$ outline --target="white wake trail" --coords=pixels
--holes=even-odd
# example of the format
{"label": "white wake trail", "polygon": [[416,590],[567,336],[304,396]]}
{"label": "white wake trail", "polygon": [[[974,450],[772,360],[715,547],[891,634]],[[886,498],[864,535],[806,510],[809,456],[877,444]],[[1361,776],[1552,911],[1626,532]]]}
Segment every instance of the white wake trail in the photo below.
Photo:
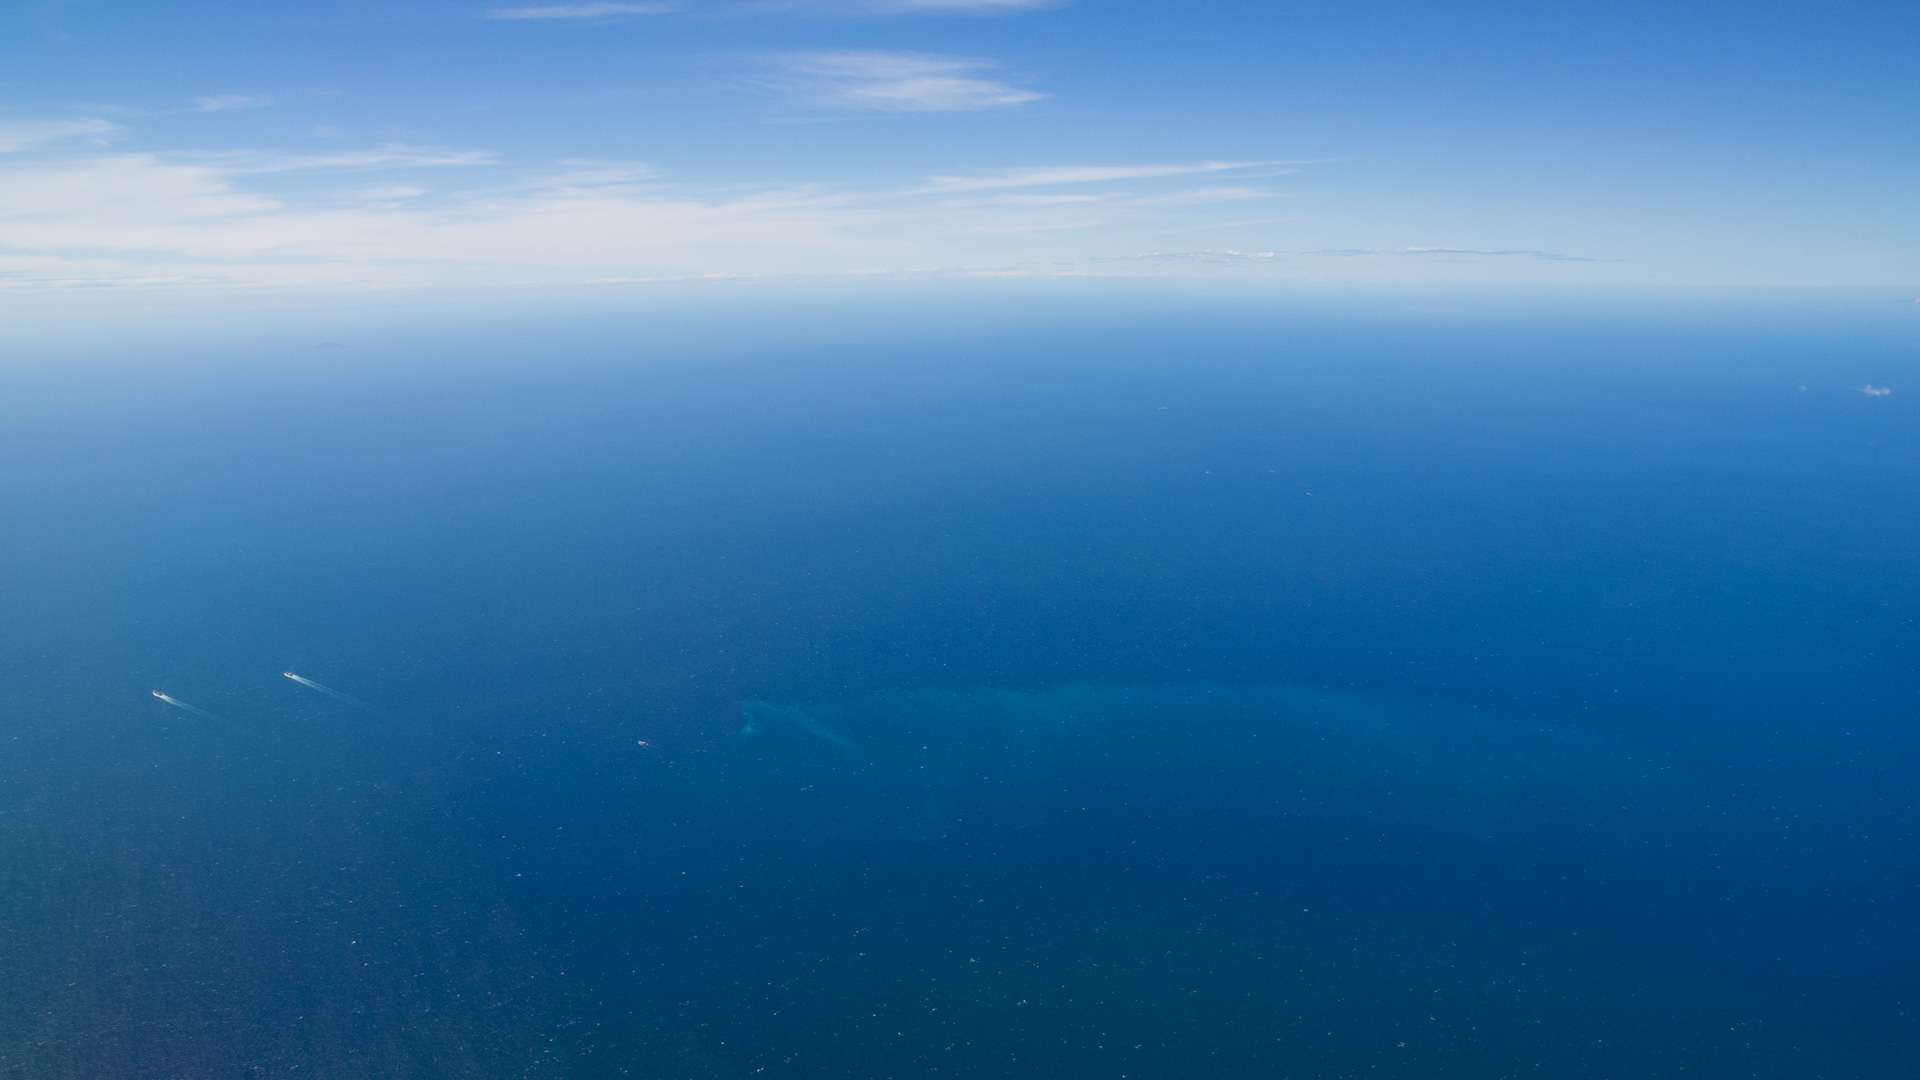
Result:
{"label": "white wake trail", "polygon": [[179,700],[158,690],[153,690],[152,695],[161,701],[195,715],[233,735],[245,738],[254,738],[257,734],[225,718]]}
{"label": "white wake trail", "polygon": [[382,711],[367,703],[324,685],[298,675],[290,671],[283,671],[283,675],[299,684],[334,698],[370,712],[381,713]]}
{"label": "white wake trail", "polygon": [[218,720],[223,719],[207,711],[183,702],[155,689],[153,696],[169,704],[204,718],[212,720]]}

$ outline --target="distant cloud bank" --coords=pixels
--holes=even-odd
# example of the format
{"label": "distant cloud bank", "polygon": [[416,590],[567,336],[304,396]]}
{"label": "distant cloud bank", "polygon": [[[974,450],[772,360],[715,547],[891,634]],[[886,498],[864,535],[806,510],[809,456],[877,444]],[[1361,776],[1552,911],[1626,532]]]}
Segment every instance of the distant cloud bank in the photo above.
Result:
{"label": "distant cloud bank", "polygon": [[[1273,242],[1297,227],[1267,208],[1283,194],[1263,181],[1297,171],[1284,160],[1223,160],[1041,164],[947,173],[865,187],[825,182],[676,184],[643,163],[573,159],[529,170],[486,150],[393,144],[308,150],[238,149],[157,152],[114,149],[101,140],[122,130],[99,118],[44,117],[0,121],[0,174],[0,291],[72,287],[372,289],[539,283],[579,285],[716,276],[1194,274],[1307,276],[1345,259],[1290,260]],[[985,60],[913,53],[841,51],[784,54],[762,59],[800,100],[831,108],[906,111],[1017,107],[1042,95],[983,75]],[[1322,256],[1428,255],[1437,263],[1490,254],[1573,265],[1593,261],[1531,249],[1319,248]],[[202,107],[237,108],[254,100],[233,95]]]}
{"label": "distant cloud bank", "polygon": [[[723,275],[1117,272],[1092,270],[1084,244],[1113,249],[1115,231],[1157,234],[1192,223],[1212,202],[1268,197],[1262,189],[1195,187],[1185,177],[1247,168],[1233,163],[1037,166],[973,176],[947,175],[890,188],[858,190],[819,185],[690,187],[670,185],[642,165],[573,160],[542,176],[502,176],[498,157],[485,151],[389,146],[300,154],[266,151],[176,153],[100,152],[38,156],[0,166],[0,289],[64,287],[210,287],[275,285],[353,289],[526,281],[612,282]],[[1272,251],[1162,251],[1136,258],[1163,264],[1282,264]],[[100,128],[49,123],[21,128],[37,140]],[[876,66],[835,61],[823,70],[872,72]],[[877,65],[885,77],[902,77],[900,64]],[[253,178],[275,176],[269,195]]]}

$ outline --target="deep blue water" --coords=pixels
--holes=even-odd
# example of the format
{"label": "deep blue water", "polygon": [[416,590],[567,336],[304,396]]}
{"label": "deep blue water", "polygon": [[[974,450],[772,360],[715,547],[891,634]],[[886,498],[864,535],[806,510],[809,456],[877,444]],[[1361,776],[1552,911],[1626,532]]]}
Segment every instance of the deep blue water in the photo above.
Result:
{"label": "deep blue water", "polygon": [[1011,305],[968,292],[755,307],[752,297],[590,320],[371,322],[97,348],[84,358],[14,347],[0,373],[0,1072],[11,1077],[1880,1077],[1920,1076],[1919,683],[1920,313],[1886,302],[1442,309],[1089,299]]}

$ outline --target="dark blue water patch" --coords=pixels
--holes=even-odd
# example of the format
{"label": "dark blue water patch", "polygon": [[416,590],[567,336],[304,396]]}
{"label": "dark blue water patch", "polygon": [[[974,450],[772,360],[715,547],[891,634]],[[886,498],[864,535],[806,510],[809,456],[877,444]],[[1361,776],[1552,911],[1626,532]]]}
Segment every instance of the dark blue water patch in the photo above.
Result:
{"label": "dark blue water patch", "polygon": [[[420,355],[9,375],[0,435],[0,723],[6,923],[0,1065],[19,1075],[220,1075],[292,1067],[334,1075],[899,1075],[936,1069],[998,1075],[1908,1075],[1912,1070],[1915,450],[1905,338],[1824,317],[1768,323],[1564,315],[1497,319],[1318,318],[1215,307],[1199,313],[1072,312],[1000,325],[834,333],[797,323],[790,343],[674,352],[604,332],[516,351],[472,340]],[[151,697],[158,689],[221,718],[219,726]],[[364,707],[292,683],[287,669],[344,693]]]}
{"label": "dark blue water patch", "polygon": [[[1840,852],[1767,843],[1779,820],[1739,801],[1723,777],[1563,723],[1290,689],[1201,686],[898,694],[809,708],[746,702],[737,739],[693,762],[643,772],[619,850],[574,842],[544,868],[568,921],[618,961],[600,977],[611,985],[661,979],[679,999],[729,1002],[686,1022],[734,1032],[709,1048],[744,1069],[777,1052],[797,1074],[837,1074],[846,1058],[821,1031],[902,1023],[922,1029],[866,1068],[1010,1069],[1020,1039],[979,1037],[1024,1026],[1001,1007],[1029,992],[1060,1007],[1079,1002],[1073,1046],[1096,1028],[1205,1031],[1223,1071],[1327,1056],[1316,1068],[1414,1067],[1367,1039],[1414,1031],[1424,1075],[1467,1075],[1516,1053],[1528,1073],[1602,1075],[1630,1060],[1658,1073],[1791,1075],[1855,1042],[1906,1046],[1914,939],[1901,887],[1855,875]],[[1099,1070],[1195,1049],[1162,1042],[1067,1064],[1044,1051],[1022,1068]],[[1231,985],[1232,1032],[1221,1028],[1221,987],[1184,968],[1197,949]],[[1885,879],[1910,880],[1914,870],[1895,842],[1874,851]],[[973,1037],[968,1049],[930,1050],[934,1032]],[[951,1008],[996,1012],[951,1030]],[[922,1009],[899,1021],[901,979]],[[1826,1049],[1788,1053],[1794,1040]]]}

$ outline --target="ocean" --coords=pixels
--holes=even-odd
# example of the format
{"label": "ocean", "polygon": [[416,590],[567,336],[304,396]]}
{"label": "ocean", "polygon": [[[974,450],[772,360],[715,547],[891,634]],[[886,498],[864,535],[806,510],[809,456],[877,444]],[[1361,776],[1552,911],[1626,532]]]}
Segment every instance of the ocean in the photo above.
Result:
{"label": "ocean", "polygon": [[1313,298],[1016,283],[874,285],[780,299],[774,287],[701,286],[624,307],[326,310],[6,346],[0,377],[0,1077],[338,1077],[1901,1078],[1920,1075],[1919,653],[1920,309],[1883,295],[1492,301],[1463,294]]}

